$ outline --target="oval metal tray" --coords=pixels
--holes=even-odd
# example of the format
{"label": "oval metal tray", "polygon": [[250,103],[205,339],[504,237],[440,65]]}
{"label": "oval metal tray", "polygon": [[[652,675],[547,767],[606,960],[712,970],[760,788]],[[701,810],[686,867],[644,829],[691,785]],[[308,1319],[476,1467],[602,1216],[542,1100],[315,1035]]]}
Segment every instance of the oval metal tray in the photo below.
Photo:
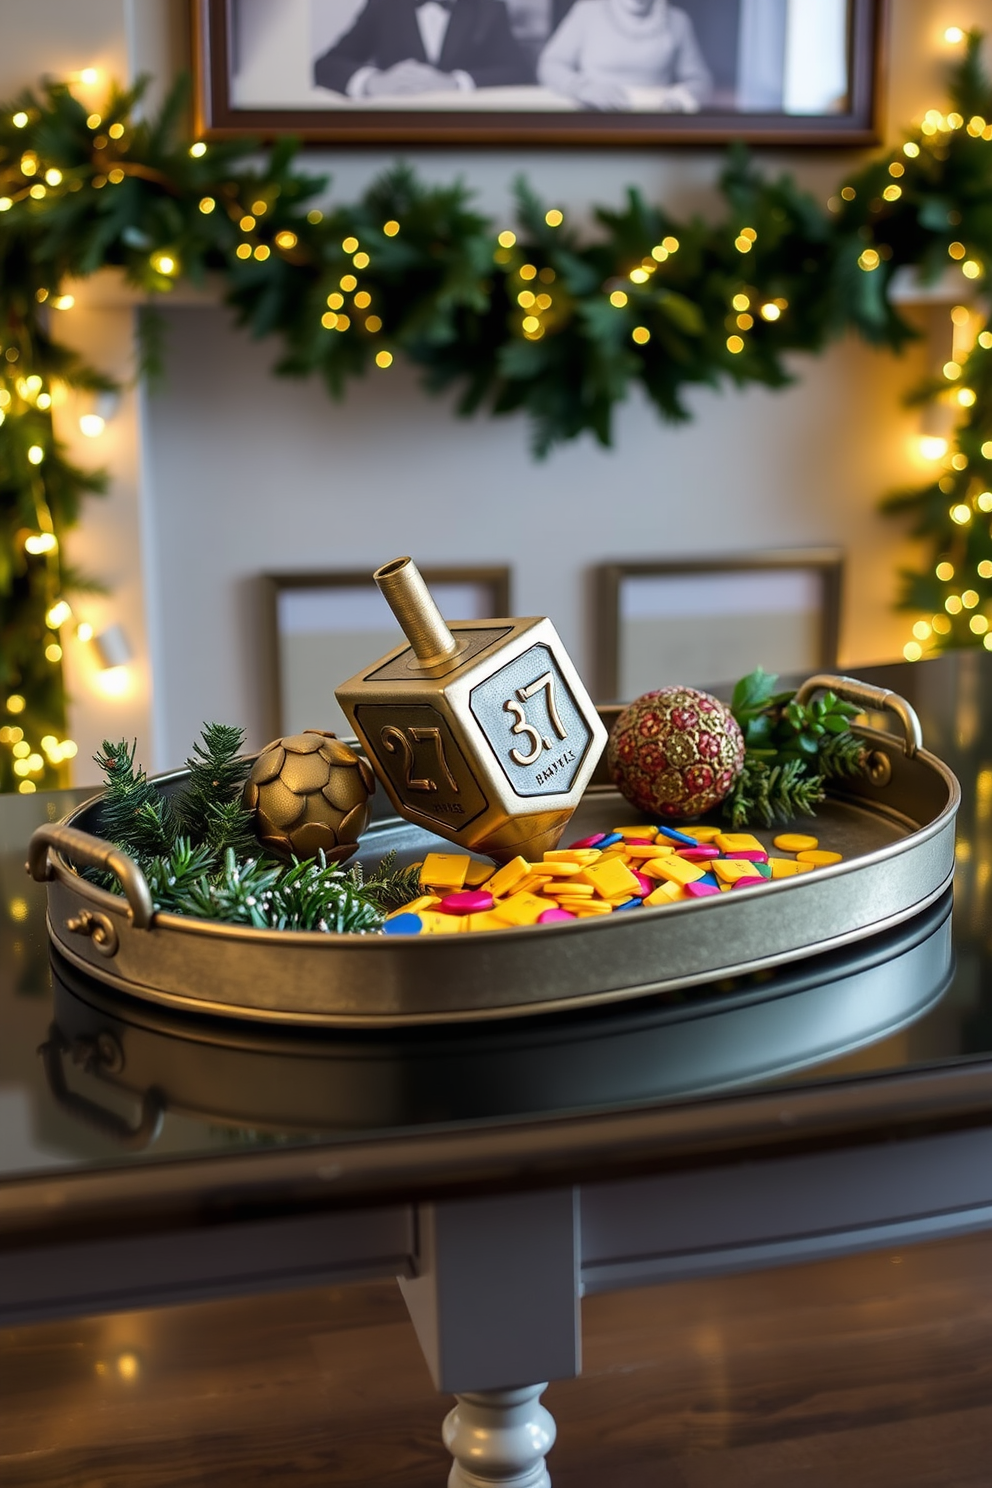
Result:
{"label": "oval metal tray", "polygon": [[[816,836],[845,856],[840,864],[736,893],[591,920],[447,937],[384,937],[256,930],[151,911],[146,884],[130,859],[92,835],[99,830],[100,798],[85,803],[60,826],[39,828],[32,841],[30,871],[49,881],[49,932],[67,960],[114,987],[161,1004],[252,1019],[344,1026],[379,1026],[508,1017],[650,995],[786,962],[841,946],[897,925],[940,897],[954,874],[954,819],[961,795],[956,779],[942,762],[918,746],[918,724],[908,704],[892,694],[847,679],[817,676],[804,683],[803,694],[827,684],[867,708],[891,707],[903,720],[905,739],[867,728],[859,729],[871,753],[871,775],[834,789],[815,820]],[[378,809],[362,842],[361,861],[373,865],[392,848],[401,862],[413,862],[440,845],[434,836],[392,815],[377,795]],[[637,818],[632,809],[601,776],[589,789],[567,832],[577,838]],[[128,897],[106,893],[81,878],[67,861],[69,855],[117,871]],[[183,778],[179,773],[162,779],[165,790]],[[774,832],[756,833],[769,844]]]}

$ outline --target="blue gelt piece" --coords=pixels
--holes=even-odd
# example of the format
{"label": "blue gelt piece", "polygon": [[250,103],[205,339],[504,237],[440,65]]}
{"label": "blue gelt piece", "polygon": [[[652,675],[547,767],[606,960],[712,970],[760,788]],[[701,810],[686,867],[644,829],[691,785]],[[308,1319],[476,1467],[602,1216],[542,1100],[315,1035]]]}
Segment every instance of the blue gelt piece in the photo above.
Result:
{"label": "blue gelt piece", "polygon": [[615,907],[614,913],[617,913],[641,907],[643,902],[641,898],[635,896],[630,899],[621,905]]}
{"label": "blue gelt piece", "polygon": [[700,879],[694,881],[708,886],[719,887],[719,882],[715,875],[706,872]]}
{"label": "blue gelt piece", "polygon": [[602,850],[608,847],[624,840],[622,834],[618,833],[614,833],[601,839],[596,845],[598,850]]}
{"label": "blue gelt piece", "polygon": [[412,913],[403,913],[385,921],[383,928],[384,933],[393,935],[408,934],[418,934],[422,931],[423,923],[419,915]]}
{"label": "blue gelt piece", "polygon": [[673,841],[678,842],[686,846],[696,847],[700,845],[697,839],[668,826],[661,825],[657,825],[657,830],[659,834]]}

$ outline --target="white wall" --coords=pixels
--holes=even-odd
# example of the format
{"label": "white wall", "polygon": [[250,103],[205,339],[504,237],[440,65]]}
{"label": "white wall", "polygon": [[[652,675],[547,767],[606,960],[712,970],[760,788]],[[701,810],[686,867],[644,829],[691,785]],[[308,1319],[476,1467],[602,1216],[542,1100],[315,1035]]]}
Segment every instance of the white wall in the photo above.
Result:
{"label": "white wall", "polygon": [[[847,343],[818,360],[796,359],[799,385],[786,393],[695,392],[693,425],[664,427],[636,396],[618,415],[612,454],[583,441],[537,466],[529,459],[524,419],[454,421],[448,403],[422,395],[409,369],[398,366],[352,389],[344,406],[330,403],[318,384],[281,383],[267,373],[279,348],[247,343],[219,309],[171,308],[166,384],[145,394],[140,492],[123,478],[114,490],[132,514],[119,522],[119,542],[94,515],[79,538],[88,561],[114,583],[118,617],[138,640],[154,680],[153,722],[144,723],[137,694],[132,712],[144,759],[159,769],[179,763],[204,718],[244,721],[260,743],[260,682],[253,580],[263,569],[372,566],[404,550],[429,563],[500,559],[514,565],[517,611],[551,613],[582,667],[591,653],[584,606],[588,567],[608,557],[702,553],[823,541],[847,545],[850,567],[843,636],[844,661],[849,665],[899,655],[907,624],[889,611],[897,568],[910,552],[897,527],[876,516],[876,500],[886,489],[918,479],[910,447],[915,418],[901,407],[901,395],[920,373],[922,352],[900,360]],[[465,176],[490,212],[508,211],[517,172],[573,216],[586,217],[591,202],[618,203],[629,183],[681,210],[710,207],[721,152],[689,149],[408,152],[408,158],[432,181]],[[168,73],[177,63],[179,0],[34,0],[31,6],[0,0],[0,92],[7,95],[36,73],[99,64]],[[940,100],[945,25],[992,24],[990,0],[891,0],[887,134]],[[792,170],[809,189],[827,195],[858,159],[842,151],[766,151],[760,156],[769,171]],[[349,198],[394,157],[385,151],[314,152],[306,164],[334,173],[334,194]],[[82,687],[74,714],[80,741],[114,731],[114,709]],[[146,652],[138,596],[143,589],[148,633]],[[100,360],[100,332],[92,329],[89,349]],[[106,356],[120,356],[112,335]]]}

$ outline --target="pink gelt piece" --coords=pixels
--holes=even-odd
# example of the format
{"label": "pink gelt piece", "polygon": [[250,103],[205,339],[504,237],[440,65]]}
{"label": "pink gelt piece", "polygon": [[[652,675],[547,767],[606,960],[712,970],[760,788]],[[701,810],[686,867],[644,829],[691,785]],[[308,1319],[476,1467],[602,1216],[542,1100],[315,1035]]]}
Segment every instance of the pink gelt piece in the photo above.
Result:
{"label": "pink gelt piece", "polygon": [[732,889],[747,888],[760,885],[771,881],[759,876],[752,877],[748,876],[737,879],[732,885]]}
{"label": "pink gelt piece", "polygon": [[569,849],[583,849],[595,847],[603,840],[607,834],[603,833],[597,833],[569,844]]}
{"label": "pink gelt piece", "polygon": [[459,915],[488,911],[493,908],[494,900],[492,894],[484,890],[458,891],[444,897],[436,907],[440,911],[448,914]]}
{"label": "pink gelt piece", "polygon": [[755,862],[768,862],[768,853],[762,850],[742,850],[729,852],[724,854],[727,859]]}
{"label": "pink gelt piece", "polygon": [[708,845],[701,845],[696,847],[677,850],[675,855],[688,861],[692,862],[705,861],[720,857],[720,851],[715,847]]}
{"label": "pink gelt piece", "polygon": [[561,908],[550,908],[539,915],[537,923],[544,924],[568,921],[576,919],[575,915]]}
{"label": "pink gelt piece", "polygon": [[654,845],[656,839],[652,838],[626,838],[626,846],[649,845]]}
{"label": "pink gelt piece", "polygon": [[656,881],[651,879],[644,874],[636,870],[631,870],[638,883],[641,897],[645,897],[654,891],[658,886]]}
{"label": "pink gelt piece", "polygon": [[713,885],[695,881],[684,886],[686,894],[690,897],[706,897],[720,894],[720,889]]}

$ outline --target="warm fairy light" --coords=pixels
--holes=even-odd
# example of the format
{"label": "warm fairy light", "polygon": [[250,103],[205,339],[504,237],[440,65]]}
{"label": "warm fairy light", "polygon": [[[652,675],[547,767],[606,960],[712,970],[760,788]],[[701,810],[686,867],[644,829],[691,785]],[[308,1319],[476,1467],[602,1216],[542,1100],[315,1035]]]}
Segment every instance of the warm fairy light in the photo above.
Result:
{"label": "warm fairy light", "polygon": [[343,291],[348,292],[354,291],[357,287],[358,282],[356,276],[349,274],[345,274],[339,281],[340,287]]}
{"label": "warm fairy light", "polygon": [[329,308],[333,310],[338,310],[342,308],[344,304],[344,296],[340,293],[335,291],[327,296],[326,302]]}
{"label": "warm fairy light", "polygon": [[750,305],[750,299],[746,294],[738,293],[732,298],[732,305],[734,310],[743,312],[749,309]]}
{"label": "warm fairy light", "polygon": [[29,194],[32,199],[39,200],[43,199],[47,193],[45,186],[40,183],[37,183],[31,186]]}
{"label": "warm fairy light", "polygon": [[161,251],[153,254],[150,259],[151,266],[159,273],[166,277],[174,275],[178,269],[177,259],[170,253]]}
{"label": "warm fairy light", "polygon": [[70,294],[62,294],[51,298],[49,302],[52,308],[61,311],[65,311],[71,309],[75,304],[74,296]]}
{"label": "warm fairy light", "polygon": [[323,314],[321,318],[321,323],[324,328],[331,330],[337,328],[338,317],[336,313],[332,311],[328,311]]}
{"label": "warm fairy light", "polygon": [[349,255],[354,253],[360,246],[358,237],[350,236],[344,239],[341,246],[344,252]]}
{"label": "warm fairy light", "polygon": [[637,326],[632,330],[631,335],[634,342],[640,345],[646,344],[650,339],[651,334],[649,328],[642,326]]}
{"label": "warm fairy light", "polygon": [[39,410],[48,411],[52,405],[52,398],[50,394],[46,393],[40,393],[36,400],[36,406]]}
{"label": "warm fairy light", "polygon": [[979,509],[984,512],[988,512],[992,511],[992,491],[984,491],[977,496],[976,503]]}
{"label": "warm fairy light", "polygon": [[887,201],[894,201],[899,199],[902,194],[902,188],[896,184],[889,184],[882,192],[883,199]]}
{"label": "warm fairy light", "polygon": [[58,543],[54,533],[47,532],[30,535],[25,541],[25,551],[32,555],[40,555],[57,550]]}
{"label": "warm fairy light", "polygon": [[978,137],[982,135],[986,127],[986,121],[982,116],[974,115],[969,121],[967,127],[967,132],[973,137]]}
{"label": "warm fairy light", "polygon": [[0,212],[5,212],[10,210],[13,205],[13,202],[11,198],[7,196],[0,196]]}
{"label": "warm fairy light", "polygon": [[212,213],[215,209],[216,205],[215,199],[209,196],[206,196],[199,201],[199,211],[205,215]]}
{"label": "warm fairy light", "polygon": [[51,167],[45,171],[45,179],[49,186],[53,187],[59,185],[63,178],[62,172],[55,167]]}
{"label": "warm fairy light", "polygon": [[270,256],[271,250],[267,245],[261,244],[256,247],[254,251],[254,256],[257,260],[264,261]]}
{"label": "warm fairy light", "polygon": [[947,252],[950,257],[955,260],[960,260],[966,257],[967,250],[964,244],[959,241],[953,241],[948,246]]}
{"label": "warm fairy light", "polygon": [[950,312],[950,317],[954,325],[960,327],[966,326],[969,322],[971,313],[967,306],[961,305],[955,305]]}
{"label": "warm fairy light", "polygon": [[563,213],[558,209],[552,208],[547,211],[545,215],[545,221],[548,226],[554,228],[560,226],[563,221]]}
{"label": "warm fairy light", "polygon": [[393,362],[393,355],[387,350],[381,350],[376,353],[375,360],[376,365],[380,368],[385,369],[391,366]]}
{"label": "warm fairy light", "polygon": [[924,620],[919,620],[913,626],[913,635],[919,640],[925,640],[929,638],[932,632],[932,628],[929,623]]}
{"label": "warm fairy light", "polygon": [[515,233],[509,230],[505,230],[499,233],[497,240],[498,244],[504,248],[512,248],[517,241]]}
{"label": "warm fairy light", "polygon": [[964,525],[971,521],[972,514],[971,509],[967,504],[960,503],[950,507],[950,515],[952,520],[959,525]]}
{"label": "warm fairy light", "polygon": [[517,302],[522,308],[527,309],[531,308],[536,302],[536,296],[531,290],[523,290],[517,296]]}
{"label": "warm fairy light", "polygon": [[20,161],[20,168],[21,172],[24,176],[29,177],[35,174],[38,168],[38,160],[36,155],[32,152],[28,151],[23,154]]}
{"label": "warm fairy light", "polygon": [[197,141],[189,147],[189,155],[194,158],[201,158],[207,152],[207,146],[205,142],[201,141]]}
{"label": "warm fairy light", "polygon": [[243,243],[238,245],[235,251],[236,255],[239,259],[246,259],[251,257],[252,250],[250,245],[246,243]]}
{"label": "warm fairy light", "polygon": [[651,255],[654,260],[659,263],[665,262],[669,256],[669,251],[661,244],[653,246],[651,250]]}
{"label": "warm fairy light", "polygon": [[849,185],[842,188],[840,194],[843,200],[848,201],[854,200],[856,197],[856,189]]}
{"label": "warm fairy light", "polygon": [[894,161],[889,164],[888,171],[893,177],[900,178],[905,174],[905,167],[903,163],[899,161]]}
{"label": "warm fairy light", "polygon": [[296,246],[298,242],[298,238],[295,232],[288,230],[282,230],[275,235],[275,242],[278,247],[284,250],[290,250]]}
{"label": "warm fairy light", "polygon": [[957,452],[951,456],[950,463],[953,469],[960,471],[966,469],[968,463],[967,456],[961,452]]}
{"label": "warm fairy light", "polygon": [[953,565],[947,561],[941,561],[936,565],[935,572],[936,577],[944,583],[952,579],[955,571]]}
{"label": "warm fairy light", "polygon": [[36,785],[33,781],[27,780],[22,780],[18,786],[18,793],[27,794],[35,793],[37,789]]}
{"label": "warm fairy light", "polygon": [[9,695],[6,701],[6,708],[9,713],[16,715],[22,713],[26,707],[26,700],[21,694],[16,694]]}
{"label": "warm fairy light", "polygon": [[989,620],[983,615],[977,614],[971,617],[969,621],[969,627],[971,631],[977,635],[984,635],[989,629]]}
{"label": "warm fairy light", "polygon": [[360,270],[368,267],[370,260],[368,253],[362,251],[355,254],[353,258],[354,266]]}
{"label": "warm fairy light", "polygon": [[21,739],[12,746],[12,753],[14,758],[20,760],[26,760],[32,752],[30,744]]}
{"label": "warm fairy light", "polygon": [[959,595],[952,594],[947,597],[944,602],[945,609],[949,615],[956,615],[960,613],[962,608],[962,601]]}
{"label": "warm fairy light", "polygon": [[958,390],[956,394],[956,399],[960,406],[965,407],[970,407],[975,404],[977,395],[973,389],[967,387],[963,387]]}
{"label": "warm fairy light", "polygon": [[335,329],[340,332],[344,332],[350,327],[351,323],[349,316],[345,314],[339,314],[337,317],[337,323]]}
{"label": "warm fairy light", "polygon": [[615,290],[610,295],[610,302],[614,307],[621,308],[625,306],[628,302],[628,296],[623,290]]}
{"label": "warm fairy light", "polygon": [[87,67],[76,73],[70,75],[70,80],[79,82],[87,86],[95,86],[99,80],[100,75],[99,70],[94,67]]}
{"label": "warm fairy light", "polygon": [[[678,239],[673,236],[669,235],[662,239],[662,245],[670,255],[678,251],[680,245]],[[742,236],[749,237],[753,240],[757,235],[750,229],[742,229]]]}
{"label": "warm fairy light", "polygon": [[106,427],[104,418],[97,413],[87,413],[80,416],[79,421],[80,432],[86,437],[93,439],[100,437],[103,433]]}
{"label": "warm fairy light", "polygon": [[371,315],[365,318],[365,327],[368,332],[374,334],[381,330],[382,326],[382,321],[380,317],[375,315]]}
{"label": "warm fairy light", "polygon": [[19,390],[23,389],[23,395],[30,397],[34,397],[44,385],[41,376],[37,374],[32,374],[23,380],[23,384],[19,384]]}
{"label": "warm fairy light", "polygon": [[125,132],[125,128],[123,124],[119,122],[112,123],[108,130],[109,136],[113,139],[118,139],[122,138]]}
{"label": "warm fairy light", "polygon": [[992,332],[986,331],[982,331],[978,336],[977,340],[980,347],[987,350],[992,348]]}
{"label": "warm fairy light", "polygon": [[537,269],[533,264],[527,263],[520,267],[519,271],[519,276],[522,280],[527,281],[533,280],[537,275]]}
{"label": "warm fairy light", "polygon": [[958,379],[961,375],[962,371],[961,365],[952,359],[943,365],[942,371],[945,378],[951,381]]}
{"label": "warm fairy light", "polygon": [[744,341],[739,335],[731,335],[726,342],[727,349],[733,354],[740,353],[744,348]]}
{"label": "warm fairy light", "polygon": [[629,276],[630,280],[636,284],[643,284],[648,282],[650,276],[647,270],[642,267],[636,267],[630,271]]}
{"label": "warm fairy light", "polygon": [[782,312],[780,306],[773,302],[769,302],[761,306],[760,313],[765,320],[771,322],[778,320]]}
{"label": "warm fairy light", "polygon": [[751,251],[752,241],[742,234],[735,238],[735,246],[740,253],[747,253]]}
{"label": "warm fairy light", "polygon": [[354,295],[354,304],[356,308],[361,309],[367,308],[371,303],[371,294],[367,291],[361,291]]}
{"label": "warm fairy light", "polygon": [[976,279],[980,277],[984,271],[980,261],[969,259],[961,265],[962,272],[964,276],[970,279]]}
{"label": "warm fairy light", "polygon": [[541,293],[536,296],[536,304],[539,310],[543,311],[549,309],[553,303],[552,296],[547,293]]}
{"label": "warm fairy light", "polygon": [[918,642],[914,641],[910,641],[905,644],[903,648],[903,654],[906,660],[911,661],[917,661],[921,659],[923,653],[922,648]]}
{"label": "warm fairy light", "polygon": [[45,656],[48,661],[53,664],[62,660],[62,649],[60,645],[53,643],[45,647]]}
{"label": "warm fairy light", "polygon": [[92,112],[87,118],[86,123],[88,128],[93,131],[99,128],[102,122],[102,116],[96,112]]}
{"label": "warm fairy light", "polygon": [[861,254],[858,259],[858,265],[863,271],[870,272],[874,270],[879,266],[880,260],[880,255],[874,248],[866,248]]}
{"label": "warm fairy light", "polygon": [[316,225],[323,221],[323,213],[318,209],[313,209],[307,213],[307,221],[313,225]]}
{"label": "warm fairy light", "polygon": [[537,316],[527,315],[522,319],[522,327],[525,332],[531,334],[540,329],[540,321]]}
{"label": "warm fairy light", "polygon": [[983,639],[983,646],[988,650],[992,651],[992,633],[987,633]]}
{"label": "warm fairy light", "polygon": [[964,608],[969,609],[973,609],[978,605],[980,597],[978,593],[972,589],[968,589],[963,592],[961,597]]}
{"label": "warm fairy light", "polygon": [[71,617],[71,607],[64,599],[60,599],[48,610],[45,617],[46,625],[51,629],[56,630]]}
{"label": "warm fairy light", "polygon": [[736,318],[736,323],[739,328],[743,330],[749,330],[753,327],[754,323],[753,317],[748,313],[741,313]]}
{"label": "warm fairy light", "polygon": [[30,464],[37,466],[44,460],[44,449],[38,445],[31,445],[27,452],[27,457]]}
{"label": "warm fairy light", "polygon": [[263,200],[259,199],[252,203],[251,212],[257,217],[262,216],[268,209],[268,203]]}
{"label": "warm fairy light", "polygon": [[29,121],[29,117],[27,113],[23,111],[17,111],[12,117],[12,122],[15,128],[22,128],[26,127]]}
{"label": "warm fairy light", "polygon": [[90,641],[94,634],[92,625],[88,622],[81,622],[76,629],[76,638],[81,642],[85,643]]}
{"label": "warm fairy light", "polygon": [[960,26],[953,25],[947,27],[943,34],[943,38],[946,43],[950,45],[958,45],[965,40],[965,32]]}
{"label": "warm fairy light", "polygon": [[961,128],[964,123],[963,116],[955,111],[953,111],[947,115],[946,121],[948,129],[955,130]]}
{"label": "warm fairy light", "polygon": [[244,214],[239,221],[239,228],[244,232],[250,232],[256,227],[256,221],[255,217],[249,214]]}
{"label": "warm fairy light", "polygon": [[383,226],[382,230],[384,235],[388,237],[395,237],[400,231],[400,223],[394,219],[390,219]]}

